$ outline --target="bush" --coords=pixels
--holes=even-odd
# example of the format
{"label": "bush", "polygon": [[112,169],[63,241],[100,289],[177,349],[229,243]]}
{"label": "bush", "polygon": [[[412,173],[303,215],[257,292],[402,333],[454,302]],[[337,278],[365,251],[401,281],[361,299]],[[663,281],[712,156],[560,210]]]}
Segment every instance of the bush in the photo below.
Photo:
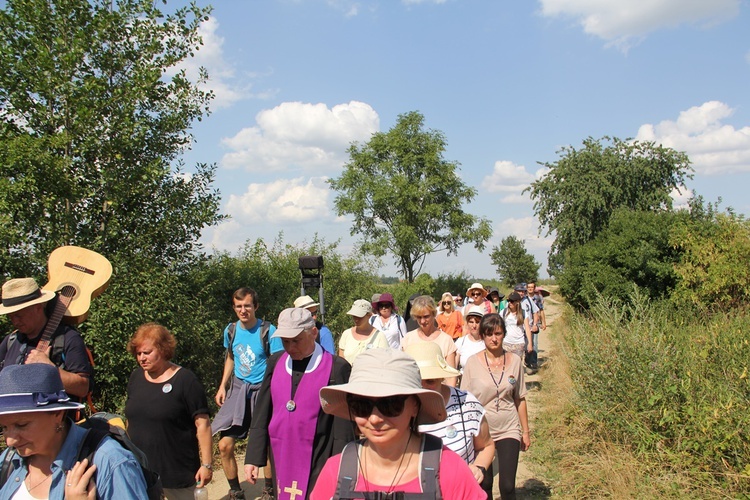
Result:
{"label": "bush", "polygon": [[654,456],[667,466],[688,470],[699,482],[719,484],[723,488],[735,493],[750,494],[750,437],[745,430],[750,428],[750,384],[748,380],[748,361],[750,357],[750,318],[744,311],[736,311],[731,315],[704,316],[684,309],[674,310],[664,303],[653,303],[636,291],[626,303],[599,298],[589,316],[573,315],[566,349],[570,359],[572,379],[580,408],[591,419],[600,423],[610,439],[628,445],[641,457]]}

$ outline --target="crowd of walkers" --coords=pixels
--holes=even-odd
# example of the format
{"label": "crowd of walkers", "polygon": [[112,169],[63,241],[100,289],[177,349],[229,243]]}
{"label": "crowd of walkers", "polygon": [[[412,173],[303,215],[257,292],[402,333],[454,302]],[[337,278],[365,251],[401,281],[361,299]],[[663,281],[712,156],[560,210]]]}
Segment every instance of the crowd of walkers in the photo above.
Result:
{"label": "crowd of walkers", "polygon": [[[445,292],[437,303],[431,296],[415,294],[406,303],[403,316],[390,292],[355,300],[347,312],[353,326],[336,336],[318,318],[319,303],[304,294],[283,310],[274,324],[256,317],[260,298],[254,289],[242,286],[231,297],[236,319],[222,331],[225,356],[221,382],[214,399],[219,408],[212,421],[203,383],[189,370],[173,362],[177,340],[165,326],[146,322],[131,336],[127,348],[139,365],[130,376],[124,410],[131,440],[147,456],[149,468],[159,473],[166,498],[192,500],[194,491],[213,480],[213,437],[217,435],[219,456],[232,500],[245,498],[240,482],[235,443],[247,438],[243,467],[247,481],[254,484],[263,476],[262,499],[401,498],[492,499],[493,477],[498,474],[501,499],[515,498],[515,479],[519,453],[531,446],[524,377],[537,369],[538,333],[547,328],[542,290],[533,283],[519,285],[506,296],[497,289],[473,282],[464,294]],[[91,460],[78,460],[75,452],[85,433],[73,420],[71,411],[80,409],[92,368],[81,359],[86,347],[75,328],[61,327],[63,354],[57,360],[50,350],[40,353],[36,347],[49,315],[45,304],[55,297],[26,278],[4,284],[0,314],[7,314],[17,330],[0,342],[0,421],[8,447],[0,459],[11,467],[0,470],[0,499],[147,498],[140,466],[131,453],[107,438],[100,444],[108,453],[96,453]]]}

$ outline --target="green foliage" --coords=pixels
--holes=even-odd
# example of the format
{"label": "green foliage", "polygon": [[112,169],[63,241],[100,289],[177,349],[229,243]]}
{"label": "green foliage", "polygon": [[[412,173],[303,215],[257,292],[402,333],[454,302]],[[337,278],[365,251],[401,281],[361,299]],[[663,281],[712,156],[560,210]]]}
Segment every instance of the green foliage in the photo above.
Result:
{"label": "green foliage", "polygon": [[442,156],[447,144],[443,132],[424,129],[424,116],[417,112],[410,112],[399,116],[397,124],[386,133],[378,132],[364,145],[352,144],[348,151],[350,159],[339,178],[329,180],[331,187],[338,192],[334,202],[338,215],[353,215],[352,235],[359,234],[363,236],[362,251],[379,257],[389,254],[393,256],[405,279],[411,283],[420,270],[427,255],[445,250],[454,254],[463,243],[473,242],[480,251],[492,234],[489,221],[465,213],[461,205],[471,202],[477,191],[465,185],[457,173],[458,163],[445,160]]}
{"label": "green foliage", "polygon": [[608,225],[592,241],[568,250],[564,266],[558,277],[561,292],[572,306],[582,309],[591,307],[598,294],[623,302],[628,300],[634,286],[652,299],[664,297],[674,288],[677,277],[673,268],[681,254],[669,242],[670,230],[678,221],[689,218],[686,212],[671,212],[637,211],[625,208],[621,208],[614,211]]}
{"label": "green foliage", "polygon": [[459,293],[463,296],[472,282],[472,277],[464,271],[457,274],[450,273],[439,275],[435,280],[434,295],[436,299],[444,292],[450,292],[454,294]]}
{"label": "green foliage", "polygon": [[517,283],[524,282],[537,281],[540,265],[530,253],[528,253],[525,247],[525,242],[513,236],[508,236],[502,240],[499,246],[494,246],[490,256],[492,264],[496,266],[498,275],[503,283],[509,286]]}
{"label": "green foliage", "polygon": [[210,188],[216,166],[199,165],[188,176],[177,159],[193,141],[188,127],[205,113],[211,96],[186,79],[183,71],[168,77],[170,71],[200,46],[197,26],[211,11],[190,5],[166,17],[147,0],[94,1],[82,0],[9,0],[0,14],[0,129],[0,209],[0,275],[42,274],[49,252],[62,244],[78,244],[98,251],[118,264],[137,255],[157,264],[178,266],[190,259],[202,229],[218,221],[218,195]]}
{"label": "green foliage", "polygon": [[651,303],[643,294],[635,293],[626,304],[601,298],[593,307],[591,316],[574,316],[565,342],[578,406],[610,440],[625,444],[642,457],[662,463],[663,467],[685,470],[693,475],[697,483],[717,485],[730,497],[750,494],[750,481],[747,473],[750,468],[750,437],[745,431],[750,425],[750,384],[748,380],[748,361],[750,357],[750,317],[743,310],[734,310],[729,314],[710,317],[684,309],[673,310],[664,303]]}
{"label": "green foliage", "polygon": [[708,211],[691,218],[683,220],[677,224],[670,237],[670,243],[682,256],[676,267],[679,280],[672,299],[679,304],[689,304],[696,307],[722,310],[750,303],[750,223],[743,216],[732,213],[718,213],[714,211]]}
{"label": "green foliage", "polygon": [[590,241],[606,227],[614,211],[621,207],[642,211],[670,209],[672,205],[670,194],[673,188],[681,188],[686,179],[692,178],[689,159],[685,154],[650,142],[642,142],[606,137],[599,140],[588,138],[584,140],[582,149],[576,149],[571,146],[564,147],[558,152],[560,159],[555,162],[542,164],[550,170],[544,177],[532,183],[528,190],[534,203],[535,212],[542,226],[547,227],[547,234],[556,233],[550,254],[551,274],[557,275],[567,250]]}

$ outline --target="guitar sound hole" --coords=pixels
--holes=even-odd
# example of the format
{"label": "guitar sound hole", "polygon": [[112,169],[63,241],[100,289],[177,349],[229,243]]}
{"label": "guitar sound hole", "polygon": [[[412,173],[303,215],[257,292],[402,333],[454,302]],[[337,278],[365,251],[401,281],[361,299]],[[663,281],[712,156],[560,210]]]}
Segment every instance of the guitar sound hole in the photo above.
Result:
{"label": "guitar sound hole", "polygon": [[68,285],[67,286],[63,286],[60,290],[60,294],[65,297],[72,298],[73,296],[74,298],[77,293],[77,291],[75,287]]}

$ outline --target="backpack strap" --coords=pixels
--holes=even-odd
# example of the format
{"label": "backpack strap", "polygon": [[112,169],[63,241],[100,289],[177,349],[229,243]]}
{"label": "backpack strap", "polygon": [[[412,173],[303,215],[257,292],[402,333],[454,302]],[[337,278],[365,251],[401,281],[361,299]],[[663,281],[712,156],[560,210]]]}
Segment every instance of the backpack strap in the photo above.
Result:
{"label": "backpack strap", "polygon": [[358,476],[359,462],[358,452],[363,440],[358,440],[349,443],[345,446],[341,454],[336,491],[333,498],[337,500],[341,500],[358,498],[355,494],[356,481]]}
{"label": "backpack strap", "polygon": [[6,356],[9,349],[16,340],[17,336],[17,330],[15,330],[7,335],[0,343],[0,370],[2,370],[4,366]]}
{"label": "backpack strap", "polygon": [[422,488],[422,498],[438,499],[442,499],[439,483],[439,470],[443,444],[442,439],[429,434],[423,434],[423,446],[421,456],[421,465],[420,476]]}
{"label": "backpack strap", "polygon": [[[261,318],[260,334],[261,332],[261,343],[266,354],[266,358],[270,356],[270,343],[268,338],[268,334],[270,329],[270,323]],[[233,349],[232,349],[238,321],[227,324],[228,341],[229,340],[226,354],[230,359],[234,359]]]}
{"label": "backpack strap", "polygon": [[16,450],[13,447],[9,448],[1,465],[0,466],[0,490],[4,486],[7,480],[14,469],[13,460],[17,454]]}

